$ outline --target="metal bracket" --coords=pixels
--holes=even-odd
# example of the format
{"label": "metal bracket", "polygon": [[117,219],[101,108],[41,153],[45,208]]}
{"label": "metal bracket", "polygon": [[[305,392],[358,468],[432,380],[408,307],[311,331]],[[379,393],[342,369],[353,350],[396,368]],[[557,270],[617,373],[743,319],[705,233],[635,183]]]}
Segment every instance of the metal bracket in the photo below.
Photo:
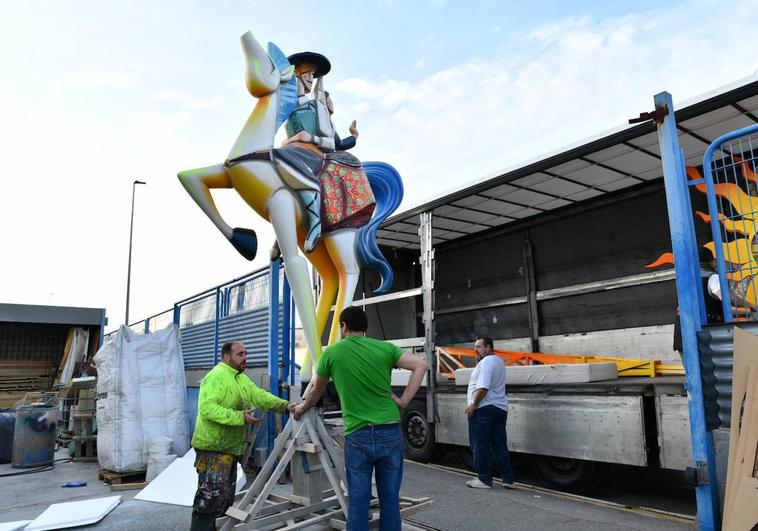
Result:
{"label": "metal bracket", "polygon": [[695,463],[696,467],[687,467],[685,470],[685,476],[688,483],[694,487],[709,485],[709,475],[706,461],[700,460]]}
{"label": "metal bracket", "polygon": [[651,120],[658,124],[662,124],[669,111],[668,106],[664,105],[661,107],[656,107],[654,111],[650,112],[644,112],[640,113],[638,118],[633,118],[628,120],[628,123],[631,124],[642,123]]}

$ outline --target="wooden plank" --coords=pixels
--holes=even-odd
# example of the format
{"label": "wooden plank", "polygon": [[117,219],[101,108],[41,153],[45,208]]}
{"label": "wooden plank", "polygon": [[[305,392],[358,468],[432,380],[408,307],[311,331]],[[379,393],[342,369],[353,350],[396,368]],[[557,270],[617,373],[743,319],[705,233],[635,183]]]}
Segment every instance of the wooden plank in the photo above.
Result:
{"label": "wooden plank", "polygon": [[[433,499],[427,498],[422,503],[416,503],[409,507],[400,510],[400,515],[401,519],[412,515],[418,512],[428,509],[433,503]],[[369,528],[377,528],[380,523],[380,517],[379,513],[373,513],[369,522]]]}
{"label": "wooden plank", "polygon": [[115,484],[126,483],[129,478],[135,481],[140,481],[144,479],[146,471],[136,471],[118,472],[102,469],[98,473],[98,479],[110,484]]}
{"label": "wooden plank", "polygon": [[256,528],[264,528],[280,522],[286,522],[287,520],[300,518],[322,510],[336,508],[338,504],[337,497],[332,497],[320,503],[309,506],[292,509],[265,517],[252,520],[249,523]]}
{"label": "wooden plank", "polygon": [[296,450],[302,452],[312,454],[320,453],[323,449],[320,445],[312,443],[301,443],[297,445]]}
{"label": "wooden plank", "polygon": [[341,511],[331,511],[321,515],[316,515],[310,518],[297,523],[293,525],[289,525],[285,527],[276,531],[291,531],[304,528],[326,520],[329,520],[335,516],[341,513]]}
{"label": "wooden plank", "polygon": [[335,447],[336,445],[329,435],[321,419],[320,418],[315,427],[328,454],[335,466],[335,472],[338,478],[344,482],[347,485],[344,466],[344,461],[341,454]]}
{"label": "wooden plank", "polygon": [[[734,463],[730,454],[728,484],[726,489],[737,489],[732,491],[727,491],[729,503],[725,504],[724,517],[724,529],[752,529],[754,525],[758,523],[758,484],[753,476],[755,471],[755,464],[758,442],[758,367],[751,366],[749,370],[747,388],[745,395],[744,408]],[[751,520],[753,524],[747,525]]]}
{"label": "wooden plank", "polygon": [[328,525],[330,529],[345,530],[347,529],[347,525],[346,521],[341,519],[334,518],[329,520]]}
{"label": "wooden plank", "polygon": [[[288,465],[295,451],[295,442],[304,430],[304,426],[301,425],[291,440],[292,442],[281,457],[279,462],[271,476],[263,487],[255,502],[252,505],[249,510],[250,517],[254,519],[257,515],[268,495],[274,487],[279,477],[284,471]],[[272,453],[269,459],[276,455]]]}
{"label": "wooden plank", "polygon": [[732,394],[731,425],[727,470],[726,491],[724,506],[724,528],[727,529],[726,524],[733,505],[733,497],[738,486],[738,479],[734,469],[737,459],[738,446],[741,428],[740,416],[743,410],[742,406],[745,399],[748,385],[748,378],[751,367],[758,369],[758,357],[750,354],[758,351],[758,337],[751,334],[735,326],[734,331],[734,348]]}
{"label": "wooden plank", "polygon": [[242,510],[235,507],[229,507],[226,512],[226,516],[227,515],[241,522],[245,522],[250,514]]}
{"label": "wooden plank", "polygon": [[[323,468],[340,504],[341,509],[344,514],[347,514],[348,506],[341,488],[339,477],[336,477],[327,457],[324,452],[319,452],[318,456],[321,462]],[[315,441],[320,440],[315,430],[308,419],[306,422],[306,427],[311,438]],[[316,424],[322,423],[320,417],[316,417]]]}
{"label": "wooden plank", "polygon": [[[250,500],[258,496],[266,481],[267,476],[270,474],[274,467],[278,456],[290,440],[290,435],[292,432],[294,422],[289,422],[277,438],[271,454],[264,464],[261,470],[246,494],[236,507],[246,510],[249,506]],[[223,531],[229,531],[234,525],[232,518],[223,518],[217,519],[217,527],[220,526]],[[294,438],[291,442],[294,446]]]}

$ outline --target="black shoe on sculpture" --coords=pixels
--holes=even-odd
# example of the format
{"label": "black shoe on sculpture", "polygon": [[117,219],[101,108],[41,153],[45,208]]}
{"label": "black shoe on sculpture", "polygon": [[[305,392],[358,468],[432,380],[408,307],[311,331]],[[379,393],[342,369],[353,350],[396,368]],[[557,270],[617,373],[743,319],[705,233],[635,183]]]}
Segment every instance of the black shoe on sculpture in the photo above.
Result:
{"label": "black shoe on sculpture", "polygon": [[257,251],[257,237],[254,230],[242,228],[234,228],[230,241],[235,248],[243,257],[249,261],[251,261],[255,258]]}

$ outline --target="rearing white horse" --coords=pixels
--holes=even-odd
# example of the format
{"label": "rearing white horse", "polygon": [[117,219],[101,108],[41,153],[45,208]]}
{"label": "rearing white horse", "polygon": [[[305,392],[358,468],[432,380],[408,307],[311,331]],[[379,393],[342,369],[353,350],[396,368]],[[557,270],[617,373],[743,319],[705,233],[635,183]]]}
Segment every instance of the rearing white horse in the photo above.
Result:
{"label": "rearing white horse", "polygon": [[[225,163],[181,172],[177,175],[185,189],[221,232],[244,257],[251,261],[255,256],[258,244],[253,230],[230,227],[221,216],[210,193],[212,188],[234,188],[252,209],[272,224],[281,252],[310,355],[301,372],[304,380],[310,379],[311,362],[317,361],[321,353],[321,338],[333,303],[336,315],[352,303],[361,265],[378,270],[383,280],[376,293],[389,291],[393,278],[392,270],[376,244],[375,235],[379,226],[399,205],[403,193],[402,182],[396,170],[386,163],[370,162],[363,165],[376,201],[376,207],[370,220],[358,228],[343,228],[325,232],[313,252],[305,255],[317,271],[323,283],[318,305],[314,307],[306,260],[297,250],[302,247],[305,234],[303,206],[293,188],[299,177],[290,160],[285,160],[273,146],[275,133],[296,106],[297,92],[293,69],[286,56],[271,42],[266,53],[249,31],[240,37],[246,60],[246,83],[248,90],[258,101],[235,143]],[[338,339],[338,323],[333,319],[329,337],[330,344]]]}

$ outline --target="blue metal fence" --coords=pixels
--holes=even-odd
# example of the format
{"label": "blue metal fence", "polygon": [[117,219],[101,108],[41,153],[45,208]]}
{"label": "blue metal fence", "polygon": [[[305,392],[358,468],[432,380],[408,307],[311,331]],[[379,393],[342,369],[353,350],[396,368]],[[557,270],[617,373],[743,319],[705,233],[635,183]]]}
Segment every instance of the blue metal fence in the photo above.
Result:
{"label": "blue metal fence", "polygon": [[[271,393],[289,399],[289,392],[281,388],[280,383],[295,384],[297,368],[294,357],[295,318],[294,301],[280,260],[275,260],[270,266],[214,287],[175,303],[173,308],[129,325],[131,329],[139,333],[148,333],[163,328],[172,322],[179,326],[185,369],[210,369],[219,362],[220,348],[225,341],[241,340],[246,346],[248,368],[267,366]],[[271,452],[276,433],[274,414],[269,414],[265,423],[266,431],[259,435]],[[197,388],[188,388],[189,412],[193,428],[197,405]]]}
{"label": "blue metal fence", "polygon": [[[249,367],[261,367],[269,365],[271,354],[275,354],[277,360],[289,359],[278,346],[274,347],[269,341],[271,321],[269,316],[272,299],[276,301],[274,325],[279,338],[288,325],[283,319],[280,289],[275,289],[276,297],[271,296],[270,268],[265,268],[254,272],[178,302],[174,305],[173,320],[181,329],[182,347],[186,368],[210,368],[219,362],[220,346],[226,341],[241,340],[246,346]],[[277,271],[277,284],[281,282],[282,273]]]}
{"label": "blue metal fence", "polygon": [[704,182],[706,187],[713,240],[711,248],[715,253],[720,286],[729,288],[720,290],[725,322],[754,318],[758,300],[758,250],[754,241],[758,227],[758,190],[756,180],[756,148],[758,144],[758,125],[753,125],[721,136],[710,145],[704,156]]}

